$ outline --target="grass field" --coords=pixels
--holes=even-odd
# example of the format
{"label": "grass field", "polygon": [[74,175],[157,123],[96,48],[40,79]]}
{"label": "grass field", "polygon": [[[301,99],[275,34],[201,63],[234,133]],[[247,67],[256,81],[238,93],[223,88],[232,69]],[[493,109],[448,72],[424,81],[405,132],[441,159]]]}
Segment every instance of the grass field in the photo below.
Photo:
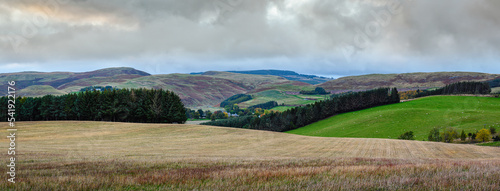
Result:
{"label": "grass field", "polygon": [[23,96],[30,96],[34,97],[46,95],[50,94],[53,95],[62,95],[66,93],[66,92],[59,90],[56,89],[51,86],[47,85],[33,85],[35,86],[30,86],[24,89],[20,89],[22,90],[18,91],[18,95]]}
{"label": "grass field", "polygon": [[414,131],[417,140],[427,139],[428,134],[431,129],[435,127],[456,127],[460,132],[463,128],[466,132],[474,132],[484,127],[493,127],[500,129],[500,98],[480,97],[448,96],[435,96],[418,99],[413,101],[383,106],[368,109],[359,111],[341,114],[295,130],[290,131],[287,133],[303,135],[329,137],[351,137],[374,138],[396,138],[403,133],[407,131]]}
{"label": "grass field", "polygon": [[272,110],[279,111],[283,112],[284,111],[294,108],[293,106],[280,106],[272,108]]}
{"label": "grass field", "polygon": [[500,142],[490,142],[486,143],[481,143],[477,145],[484,146],[491,146],[500,147]]}
{"label": "grass field", "polygon": [[[0,182],[0,190],[165,190],[300,190],[337,189],[366,190],[392,190],[403,189],[426,190],[459,190],[464,189],[487,190],[500,190],[500,149],[495,147],[381,139],[366,139],[311,137],[283,133],[194,125],[178,125],[62,121],[58,122],[17,122],[17,183],[12,185],[6,181]],[[0,150],[6,151],[8,144],[7,139],[3,137],[0,141]],[[7,133],[7,123],[0,123],[3,132]],[[2,152],[2,161],[8,162],[6,152]]]}
{"label": "grass field", "polygon": [[245,108],[250,106],[268,102],[271,101],[277,101],[281,106],[281,104],[290,105],[304,105],[311,104],[317,101],[325,99],[325,95],[293,95],[287,94],[284,92],[276,90],[269,90],[261,92],[253,94],[252,93],[253,99],[239,104],[241,108],[242,107]]}

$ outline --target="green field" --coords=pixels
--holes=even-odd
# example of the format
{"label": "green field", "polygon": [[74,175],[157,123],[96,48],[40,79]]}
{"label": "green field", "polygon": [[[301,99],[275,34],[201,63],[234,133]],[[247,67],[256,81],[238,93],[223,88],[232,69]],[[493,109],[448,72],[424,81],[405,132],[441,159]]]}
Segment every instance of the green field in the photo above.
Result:
{"label": "green field", "polygon": [[500,147],[500,142],[488,142],[486,143],[482,143],[476,145],[483,146],[489,146]]}
{"label": "green field", "polygon": [[317,101],[325,99],[325,95],[293,95],[287,94],[284,92],[276,90],[266,90],[268,91],[259,92],[251,95],[254,97],[253,99],[239,104],[241,108],[245,108],[254,105],[264,103],[271,101],[277,101],[281,106],[281,104],[290,105],[304,105],[311,104]]}
{"label": "green field", "polygon": [[383,106],[368,109],[359,111],[341,114],[295,130],[289,131],[287,133],[303,135],[327,137],[350,137],[373,138],[388,138],[395,139],[401,134],[407,131],[414,131],[417,140],[426,140],[430,130],[435,127],[454,127],[458,129],[459,133],[462,129],[467,132],[474,132],[484,127],[493,127],[500,129],[500,98],[482,97],[446,96],[434,96],[418,99],[413,101]]}
{"label": "green field", "polygon": [[293,106],[280,106],[272,108],[272,110],[277,111],[283,112],[284,111],[294,108]]}
{"label": "green field", "polygon": [[24,89],[20,89],[22,90],[18,91],[18,95],[25,96],[31,96],[35,97],[40,96],[51,94],[52,95],[62,95],[66,93],[64,92],[56,89],[51,86],[47,85],[33,85],[35,86],[30,86]]}

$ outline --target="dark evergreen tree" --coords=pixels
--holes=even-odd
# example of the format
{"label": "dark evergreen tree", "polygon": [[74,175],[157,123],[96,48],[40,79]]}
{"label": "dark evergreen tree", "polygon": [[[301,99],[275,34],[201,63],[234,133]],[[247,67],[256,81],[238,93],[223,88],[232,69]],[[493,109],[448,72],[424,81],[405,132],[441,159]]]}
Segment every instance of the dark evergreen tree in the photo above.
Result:
{"label": "dark evergreen tree", "polygon": [[[122,89],[112,89],[103,91],[89,91],[81,92],[59,96],[47,95],[39,98],[25,97],[20,97],[16,99],[19,113],[15,117],[20,120],[30,121],[43,120],[89,120],[131,122],[178,123],[183,123],[187,120],[184,106],[179,97],[172,91],[139,89],[134,90]],[[0,97],[0,101],[7,103],[8,97]],[[0,108],[3,113],[0,116],[6,117],[7,110]]]}

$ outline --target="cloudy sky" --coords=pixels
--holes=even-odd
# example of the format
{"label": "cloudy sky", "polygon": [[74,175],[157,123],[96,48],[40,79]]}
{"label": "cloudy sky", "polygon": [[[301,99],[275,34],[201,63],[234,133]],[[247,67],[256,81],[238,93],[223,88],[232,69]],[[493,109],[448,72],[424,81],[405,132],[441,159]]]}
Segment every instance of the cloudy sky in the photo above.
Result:
{"label": "cloudy sky", "polygon": [[430,72],[439,71],[470,71],[500,74],[500,1],[491,0],[312,0],[89,0],[0,0],[0,73],[24,71],[88,71],[109,67],[128,66],[154,74],[169,73],[185,73],[212,70],[287,69],[301,73],[328,76],[341,76],[374,73]]}

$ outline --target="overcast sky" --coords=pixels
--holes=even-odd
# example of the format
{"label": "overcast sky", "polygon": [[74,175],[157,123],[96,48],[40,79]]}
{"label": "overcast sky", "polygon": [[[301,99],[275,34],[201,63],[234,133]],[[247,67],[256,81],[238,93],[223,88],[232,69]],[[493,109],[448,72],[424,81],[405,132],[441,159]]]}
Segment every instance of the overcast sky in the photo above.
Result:
{"label": "overcast sky", "polygon": [[0,73],[24,71],[72,71],[77,72],[122,66],[132,67],[154,74],[198,72],[212,70],[286,69],[301,73],[328,76],[340,76],[379,73],[429,72],[440,71],[466,71],[500,73],[500,1],[489,0],[339,0],[38,0],[0,0]]}

